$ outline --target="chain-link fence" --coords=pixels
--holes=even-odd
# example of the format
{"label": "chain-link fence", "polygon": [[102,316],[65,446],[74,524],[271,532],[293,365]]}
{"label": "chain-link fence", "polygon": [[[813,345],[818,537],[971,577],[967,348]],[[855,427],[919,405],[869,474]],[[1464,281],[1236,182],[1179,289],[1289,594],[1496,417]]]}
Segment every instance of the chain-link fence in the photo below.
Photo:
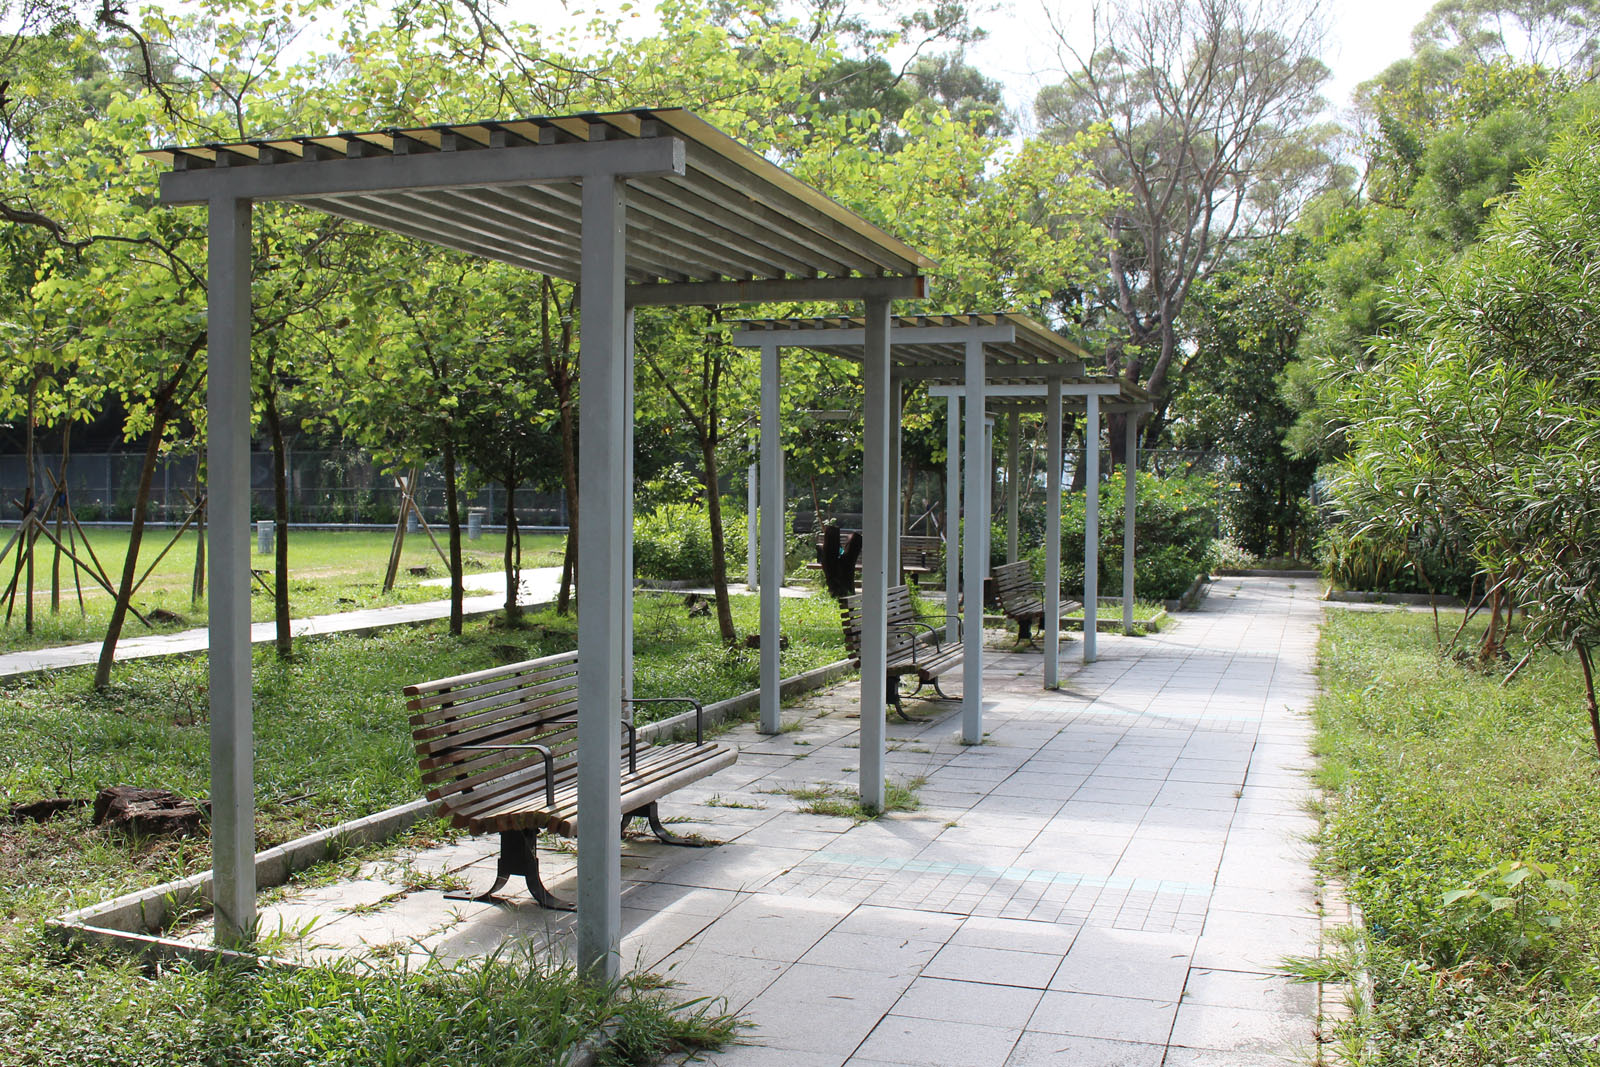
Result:
{"label": "chain-link fence", "polygon": [[[366,453],[352,450],[290,452],[287,465],[289,519],[295,523],[392,525],[398,516],[402,496],[394,475],[410,473],[381,469]],[[136,499],[143,458],[141,453],[73,453],[66,466],[65,487],[79,520],[129,522]],[[188,514],[197,490],[198,457],[182,455],[163,458],[153,476],[147,520],[181,522]],[[564,494],[519,489],[514,500],[519,523],[530,526],[566,526],[567,518]],[[252,517],[267,518],[274,514],[271,453],[255,451],[251,457]],[[13,516],[30,482],[24,455],[0,455],[0,497]],[[445,492],[437,463],[421,470],[416,498],[430,522],[444,514]],[[484,507],[489,523],[503,523],[507,501],[504,489],[491,485],[463,493],[462,508]],[[62,471],[61,456],[44,452],[36,457],[33,484],[37,499],[47,499]]]}

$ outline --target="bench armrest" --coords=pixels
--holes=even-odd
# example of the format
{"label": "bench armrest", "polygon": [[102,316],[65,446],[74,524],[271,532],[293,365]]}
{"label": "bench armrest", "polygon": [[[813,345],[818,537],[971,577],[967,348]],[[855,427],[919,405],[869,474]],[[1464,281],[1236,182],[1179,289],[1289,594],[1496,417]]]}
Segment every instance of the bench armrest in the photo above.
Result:
{"label": "bench armrest", "polygon": [[[949,630],[950,623],[954,621],[956,628],[956,640],[961,640],[964,635],[964,621],[961,615],[935,614],[918,616],[924,620],[939,620],[945,625],[945,639],[950,641]],[[937,628],[930,623],[924,623],[936,632]]]}
{"label": "bench armrest", "polygon": [[702,703],[694,698],[686,697],[658,697],[656,698],[625,698],[625,703],[636,704],[687,703],[693,706],[695,712],[696,734],[696,745],[704,745],[704,708]]}
{"label": "bench armrest", "polygon": [[537,744],[508,744],[504,745],[468,745],[454,746],[459,751],[477,750],[494,751],[536,751],[542,755],[545,767],[545,787],[547,803],[551,808],[555,807],[553,754],[548,747]]}

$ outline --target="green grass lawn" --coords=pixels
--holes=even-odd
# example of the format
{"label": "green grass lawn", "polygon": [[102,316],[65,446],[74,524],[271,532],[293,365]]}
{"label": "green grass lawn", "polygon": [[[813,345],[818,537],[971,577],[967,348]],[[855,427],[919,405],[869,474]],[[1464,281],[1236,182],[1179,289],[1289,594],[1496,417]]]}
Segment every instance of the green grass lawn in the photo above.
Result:
{"label": "green grass lawn", "polygon": [[[392,541],[391,532],[292,530],[289,538],[291,613],[298,618],[362,608],[443,599],[449,590],[420,583],[447,575],[449,570],[422,531],[407,535],[396,587],[387,594],[380,591]],[[0,650],[18,650],[102,639],[110,615],[111,597],[87,575],[81,576],[85,609],[80,615],[70,560],[62,559],[60,614],[50,613],[50,589],[54,547],[41,541],[36,558],[34,634],[24,630],[21,595],[8,624],[0,605]],[[133,601],[144,614],[158,611],[175,615],[149,629],[130,615],[124,630],[127,637],[205,625],[206,602],[192,603],[190,595],[197,539],[192,531],[184,534],[158,564]],[[130,540],[126,530],[90,528],[93,550],[116,587]],[[503,566],[503,538],[492,531],[476,541],[463,541],[464,572],[499,572]],[[562,535],[524,535],[522,567],[559,566],[565,542]],[[172,530],[148,530],[140,551],[140,573],[153,562],[172,536]],[[273,619],[273,597],[253,582],[252,617],[258,622]],[[251,565],[269,579],[275,557],[252,553]],[[11,580],[15,556],[0,563],[0,590]],[[10,536],[10,528],[0,527],[0,545]],[[427,575],[410,574],[413,567],[427,568]],[[439,529],[440,545],[447,545],[445,530]]]}
{"label": "green grass lawn", "polygon": [[[670,998],[637,983],[600,998],[575,993],[569,975],[526,960],[418,978],[313,970],[298,978],[279,974],[210,976],[180,967],[147,972],[107,954],[54,947],[42,929],[43,920],[64,910],[209,867],[206,840],[134,840],[92,827],[81,810],[41,825],[0,822],[0,1063],[65,1065],[466,1063],[554,1063],[553,1048],[613,1013],[632,1019],[633,1062],[652,1062],[645,1052],[727,1036],[730,1022],[711,1015],[670,1023]],[[463,637],[450,637],[440,625],[398,628],[366,637],[344,635],[301,641],[296,659],[282,663],[264,646],[255,651],[257,838],[261,848],[417,797],[419,781],[400,689],[404,684],[564,650],[575,642],[575,619],[540,612],[512,630],[495,618],[470,622]],[[0,793],[13,802],[59,795],[86,797],[112,783],[162,787],[190,796],[206,795],[209,774],[206,660],[197,656],[121,663],[108,690],[95,693],[86,667],[0,686]],[[708,703],[755,687],[758,653],[745,649],[724,650],[715,639],[715,619],[690,615],[680,595],[641,595],[636,606],[636,688],[640,696],[691,695]],[[836,607],[823,598],[783,601],[786,676],[842,657]],[[757,597],[739,597],[735,608],[741,634],[755,627]],[[416,831],[419,842],[443,831],[430,822]]]}
{"label": "green grass lawn", "polygon": [[[1330,873],[1346,882],[1368,925],[1361,940],[1376,998],[1341,1035],[1360,1065],[1480,1067],[1507,1064],[1596,1064],[1600,1059],[1600,775],[1575,661],[1542,654],[1507,687],[1500,684],[1509,662],[1486,674],[1436,651],[1431,618],[1418,614],[1329,612],[1320,647],[1324,691],[1316,706],[1321,775],[1329,796],[1321,854]],[[1349,958],[1321,965],[1348,972]]]}

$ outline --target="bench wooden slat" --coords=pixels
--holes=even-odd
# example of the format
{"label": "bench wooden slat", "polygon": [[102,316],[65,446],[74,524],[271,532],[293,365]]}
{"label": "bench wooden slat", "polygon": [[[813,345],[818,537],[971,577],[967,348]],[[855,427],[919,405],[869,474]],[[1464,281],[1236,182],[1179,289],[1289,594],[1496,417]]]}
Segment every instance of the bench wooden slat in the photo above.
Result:
{"label": "bench wooden slat", "polygon": [[575,670],[578,652],[573,650],[519,663],[484,669],[479,671],[405,686],[403,690],[404,695],[411,696],[436,692],[445,689],[457,689],[468,685],[512,675],[524,669],[549,670],[559,669],[563,664],[571,664]]}
{"label": "bench wooden slat", "polygon": [[[1019,640],[1025,639],[1032,625],[1044,626],[1045,608],[1041,583],[1034,581],[1032,566],[1027,560],[994,566],[991,574],[996,594],[1000,600],[1003,614],[1019,624]],[[1063,618],[1082,607],[1081,602],[1063,597],[1060,602],[1059,617]]]}

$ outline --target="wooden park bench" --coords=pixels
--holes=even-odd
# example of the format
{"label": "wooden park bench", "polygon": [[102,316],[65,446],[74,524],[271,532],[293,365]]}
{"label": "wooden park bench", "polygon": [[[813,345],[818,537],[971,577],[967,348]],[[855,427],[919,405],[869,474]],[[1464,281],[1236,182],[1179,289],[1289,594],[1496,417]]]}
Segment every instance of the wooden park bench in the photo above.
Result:
{"label": "wooden park bench", "polygon": [[943,565],[944,543],[942,538],[935,536],[903,534],[900,540],[900,568],[902,575],[909,575],[914,583],[920,575],[936,572]]}
{"label": "wooden park bench", "polygon": [[[915,612],[908,585],[897,585],[887,590],[886,694],[899,715],[908,721],[920,721],[904,712],[899,678],[912,677],[917,681],[912,695],[930,682],[941,699],[950,699],[939,686],[939,676],[961,667],[963,660],[963,648],[959,639],[960,624],[957,619],[957,640],[940,640],[940,628]],[[841,601],[841,618],[847,650],[860,667],[862,623],[862,597],[858,594]]]}
{"label": "wooden park bench", "polygon": [[[1034,581],[1031,562],[1023,560],[996,566],[992,569],[993,586],[1004,616],[1017,622],[1019,629],[1018,644],[1032,641],[1031,629],[1036,624],[1042,631],[1045,608],[1042,583]],[[1062,598],[1060,605],[1060,618],[1082,607],[1081,602]]]}
{"label": "wooden park bench", "polygon": [[[936,572],[943,564],[944,540],[937,536],[902,534],[900,541],[900,571],[902,575],[911,575],[914,582],[920,575]],[[815,543],[819,559],[806,564],[807,568],[813,570],[824,569],[820,558],[826,551],[826,526],[816,532]],[[841,545],[860,531],[840,529]],[[859,555],[853,563],[857,570],[861,567]]]}
{"label": "wooden park bench", "polygon": [[[577,711],[578,659],[575,651],[404,687],[427,798],[438,803],[438,813],[473,834],[499,833],[502,841],[495,883],[483,893],[446,894],[453,899],[488,901],[514,875],[523,876],[535,900],[544,907],[571,910],[547,891],[539,877],[535,844],[540,831],[577,838]],[[705,844],[668,833],[661,821],[656,803],[660,797],[734,763],[738,753],[730,747],[704,742],[702,705],[686,698],[634,698],[630,703],[689,703],[696,712],[696,742],[640,746],[630,715],[622,718],[624,737],[620,788],[623,831],[635,817],[645,817],[656,836],[665,843],[692,846]]]}

